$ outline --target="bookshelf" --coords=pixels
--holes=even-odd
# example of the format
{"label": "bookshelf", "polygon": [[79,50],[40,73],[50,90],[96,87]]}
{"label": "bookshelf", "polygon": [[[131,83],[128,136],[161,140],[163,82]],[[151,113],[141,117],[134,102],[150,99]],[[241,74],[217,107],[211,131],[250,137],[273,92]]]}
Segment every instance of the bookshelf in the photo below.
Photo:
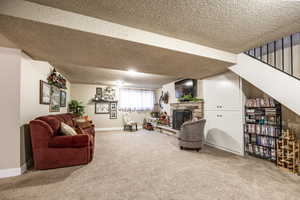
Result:
{"label": "bookshelf", "polygon": [[278,102],[271,98],[256,98],[246,100],[245,111],[244,137],[245,147],[245,153],[249,155],[275,162],[277,158],[276,149],[277,141],[281,134],[282,125],[281,106]]}

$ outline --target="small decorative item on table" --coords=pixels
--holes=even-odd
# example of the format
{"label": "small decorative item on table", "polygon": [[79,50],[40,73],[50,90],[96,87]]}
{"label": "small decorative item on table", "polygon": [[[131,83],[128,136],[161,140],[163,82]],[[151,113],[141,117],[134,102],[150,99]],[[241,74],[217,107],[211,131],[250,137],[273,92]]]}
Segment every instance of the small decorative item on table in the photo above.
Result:
{"label": "small decorative item on table", "polygon": [[92,126],[92,122],[90,121],[83,121],[77,120],[76,123],[77,126],[81,128],[87,128]]}
{"label": "small decorative item on table", "polygon": [[83,116],[83,119],[87,121],[91,121],[89,120],[89,116],[85,115],[87,116]]}

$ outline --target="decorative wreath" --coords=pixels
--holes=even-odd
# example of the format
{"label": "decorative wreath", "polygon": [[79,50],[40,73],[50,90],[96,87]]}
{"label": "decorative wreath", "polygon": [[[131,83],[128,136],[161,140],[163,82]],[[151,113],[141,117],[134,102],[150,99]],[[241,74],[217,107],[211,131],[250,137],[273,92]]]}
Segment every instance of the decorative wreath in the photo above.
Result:
{"label": "decorative wreath", "polygon": [[166,104],[168,104],[169,100],[169,96],[168,92],[165,92],[163,96],[163,102]]}
{"label": "decorative wreath", "polygon": [[163,90],[159,100],[159,105],[162,109],[162,103],[167,104],[168,104],[169,100],[169,96],[168,92],[165,92],[164,94]]}

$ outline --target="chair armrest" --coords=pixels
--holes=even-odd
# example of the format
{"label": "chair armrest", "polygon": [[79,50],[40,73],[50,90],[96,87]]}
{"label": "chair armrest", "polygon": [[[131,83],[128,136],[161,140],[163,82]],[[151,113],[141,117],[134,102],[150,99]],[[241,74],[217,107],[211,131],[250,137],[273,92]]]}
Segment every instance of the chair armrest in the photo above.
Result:
{"label": "chair armrest", "polygon": [[88,135],[84,134],[78,134],[80,135],[70,136],[58,136],[52,137],[49,141],[48,145],[49,147],[60,148],[73,148],[84,147],[89,146],[90,142],[90,138]]}

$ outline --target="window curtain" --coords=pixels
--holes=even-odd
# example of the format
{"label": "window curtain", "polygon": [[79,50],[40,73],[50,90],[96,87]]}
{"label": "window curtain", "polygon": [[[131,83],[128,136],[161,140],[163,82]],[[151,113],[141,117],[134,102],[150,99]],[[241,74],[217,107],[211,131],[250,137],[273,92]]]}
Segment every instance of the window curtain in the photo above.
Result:
{"label": "window curtain", "polygon": [[140,111],[153,110],[154,104],[154,91],[148,90],[132,89],[128,89],[122,88],[120,89],[119,106],[120,110],[125,111]]}

